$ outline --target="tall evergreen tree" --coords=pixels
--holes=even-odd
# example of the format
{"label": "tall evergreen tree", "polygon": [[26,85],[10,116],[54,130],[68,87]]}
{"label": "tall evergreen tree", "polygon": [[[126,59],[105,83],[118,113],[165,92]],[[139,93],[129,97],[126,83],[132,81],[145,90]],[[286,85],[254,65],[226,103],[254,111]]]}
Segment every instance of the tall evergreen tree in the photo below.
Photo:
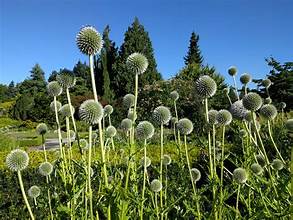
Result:
{"label": "tall evergreen tree", "polygon": [[30,72],[31,73],[30,78],[31,76],[31,80],[40,81],[45,81],[45,75],[44,71],[43,71],[38,63],[36,64],[35,65]]}
{"label": "tall evergreen tree", "polygon": [[187,55],[184,57],[185,65],[196,64],[197,64],[200,66],[202,66],[203,60],[199,46],[199,36],[193,32],[192,32],[188,49]]}

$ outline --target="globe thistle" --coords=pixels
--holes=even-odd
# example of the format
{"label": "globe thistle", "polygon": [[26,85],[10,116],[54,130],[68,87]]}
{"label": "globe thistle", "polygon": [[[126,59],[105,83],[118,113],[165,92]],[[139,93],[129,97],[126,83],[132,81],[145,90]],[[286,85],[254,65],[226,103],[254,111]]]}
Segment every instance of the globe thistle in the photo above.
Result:
{"label": "globe thistle", "polygon": [[243,97],[242,101],[243,105],[247,110],[252,111],[256,111],[261,108],[263,101],[262,103],[262,98],[256,93],[251,92],[249,93]]}
{"label": "globe thistle", "polygon": [[192,168],[191,170],[192,176],[192,180],[195,182],[199,181],[201,177],[201,172],[196,168]]}
{"label": "globe thistle", "polygon": [[161,124],[166,124],[170,121],[171,117],[171,113],[169,109],[170,108],[168,108],[164,106],[160,106],[156,108],[155,108],[153,112],[153,117],[156,122],[156,123]]}
{"label": "globe thistle", "polygon": [[53,165],[49,162],[44,162],[40,164],[39,169],[39,173],[44,176],[48,176],[52,173],[53,169]]}
{"label": "globe thistle", "polygon": [[209,110],[208,112],[209,124],[213,124],[212,125],[216,124],[217,120],[216,122],[216,117],[218,113],[218,111],[216,110]]}
{"label": "globe thistle", "polygon": [[121,128],[125,131],[129,131],[132,127],[132,120],[130,119],[126,118],[122,120],[121,123]]}
{"label": "globe thistle", "polygon": [[110,105],[106,105],[104,108],[104,115],[107,116],[111,115],[113,112],[113,107]]}
{"label": "globe thistle", "polygon": [[251,75],[247,73],[245,73],[240,76],[240,80],[242,84],[247,85],[250,81],[251,83]]}
{"label": "globe thistle", "polygon": [[164,156],[163,154],[162,162],[164,166],[170,165],[172,160],[171,161],[171,157],[170,156],[165,154]]}
{"label": "globe thistle", "polygon": [[251,112],[248,111],[248,113],[247,111],[244,117],[245,121],[250,122],[254,121],[253,120],[253,117],[255,117],[255,113]]}
{"label": "globe thistle", "polygon": [[41,135],[45,135],[48,131],[48,128],[46,124],[45,123],[41,123],[37,125],[36,130],[37,134]]}
{"label": "globe thistle", "polygon": [[286,123],[285,122],[285,126],[289,132],[293,132],[293,119],[288,119]]}
{"label": "globe thistle", "polygon": [[176,117],[172,117],[171,120],[170,120],[173,125],[176,125],[174,124],[178,123],[178,119]]}
{"label": "globe thistle", "polygon": [[[50,108],[54,113],[55,111],[55,103],[53,100],[50,104]],[[56,101],[57,112],[60,111],[60,110],[62,106],[62,104],[58,101]]]}
{"label": "globe thistle", "polygon": [[220,110],[217,115],[216,117],[217,123],[221,126],[225,126],[229,125],[232,121],[232,116],[230,112],[226,110],[222,109],[224,110]]}
{"label": "globe thistle", "polygon": [[28,191],[29,198],[30,197],[34,199],[36,199],[40,194],[40,188],[38,186],[34,185],[35,186],[31,186]]}
{"label": "globe thistle", "polygon": [[241,168],[236,168],[233,172],[233,178],[238,184],[242,184],[246,182],[247,180],[247,175],[245,169]]}
{"label": "globe thistle", "polygon": [[180,119],[177,124],[177,127],[180,133],[184,135],[186,135],[190,134],[193,130],[193,123],[188,119],[186,118],[182,118],[184,119]]}
{"label": "globe thistle", "polygon": [[264,88],[269,88],[271,85],[272,84],[270,79],[264,79],[266,80],[262,80],[262,86],[266,87]]}
{"label": "globe thistle", "polygon": [[[145,158],[146,160],[145,159],[146,163],[146,168],[150,166],[151,164],[151,159],[148,157]],[[140,163],[143,167],[144,165],[144,158],[145,157],[141,158]]]}
{"label": "globe thistle", "polygon": [[285,167],[284,166],[283,162],[279,159],[274,159],[272,163],[272,167],[276,170],[281,170]]}
{"label": "globe thistle", "polygon": [[150,186],[151,190],[156,193],[160,192],[162,189],[162,184],[158,179],[154,179],[151,183]]}
{"label": "globe thistle", "polygon": [[16,149],[14,150],[13,150],[7,155],[6,160],[6,165],[10,170],[15,171],[21,171],[25,169],[28,166],[29,162],[29,158],[28,154],[24,151],[20,149]]}
{"label": "globe thistle", "polygon": [[274,105],[270,104],[265,104],[267,105],[263,105],[260,110],[260,114],[264,119],[268,120],[272,120],[276,117],[278,113],[276,107]]}
{"label": "globe thistle", "polygon": [[257,163],[253,163],[251,166],[251,169],[254,174],[259,175],[263,172],[263,170],[262,166]]}
{"label": "globe thistle", "polygon": [[69,117],[71,116],[70,107],[72,112],[74,115],[75,109],[72,105],[66,104],[64,105],[60,108],[60,112],[63,117]]}
{"label": "globe thistle", "polygon": [[206,75],[202,76],[196,81],[196,88],[197,94],[203,98],[206,98],[211,97],[216,93],[217,87],[217,86],[214,80],[210,77]]}
{"label": "globe thistle", "polygon": [[223,89],[224,94],[228,96],[230,92],[230,88],[228,87],[227,87]]}
{"label": "globe thistle", "polygon": [[270,97],[267,97],[266,99],[265,97],[264,104],[271,104],[272,103],[272,99]]}
{"label": "globe thistle", "polygon": [[129,109],[128,113],[127,118],[133,121],[135,121],[137,119],[137,115],[135,114],[134,113],[133,109]]}
{"label": "globe thistle", "polygon": [[267,164],[266,163],[265,159],[262,155],[258,154],[257,156],[256,154],[256,159],[258,164],[263,167]]}
{"label": "globe thistle", "polygon": [[175,90],[171,92],[170,95],[170,96],[173,101],[177,101],[179,99],[179,95],[177,91]]}
{"label": "globe thistle", "polygon": [[80,141],[80,145],[81,149],[86,150],[88,149],[88,141],[84,139],[80,139],[79,143]]}
{"label": "globe thistle", "polygon": [[140,122],[137,126],[136,131],[138,138],[143,140],[150,139],[154,134],[154,127],[150,122],[146,121],[144,121]]}
{"label": "globe thistle", "polygon": [[92,99],[88,100],[87,100],[82,103],[79,109],[79,114],[81,119],[87,123],[90,124],[96,124],[102,119],[103,115],[103,109],[102,105],[98,102]]}
{"label": "globe thistle", "polygon": [[246,137],[247,136],[247,132],[243,129],[242,128],[239,132],[239,136],[242,138]]}
{"label": "globe thistle", "polygon": [[62,73],[58,75],[57,76],[56,78],[58,82],[64,89],[68,89],[74,87],[76,83],[76,79],[72,74],[66,73]]}
{"label": "globe thistle", "polygon": [[235,102],[231,105],[229,110],[233,117],[233,118],[241,120],[244,119],[245,116],[247,112],[248,112],[246,108],[244,108],[242,101],[243,100],[239,100]]}
{"label": "globe thistle", "polygon": [[228,70],[228,74],[231,76],[235,76],[237,73],[237,68],[235,66],[231,66]]}
{"label": "globe thistle", "polygon": [[126,64],[128,69],[134,73],[137,74],[141,74],[145,72],[148,66],[148,61],[146,57],[143,54],[139,53],[132,53],[127,59]]}
{"label": "globe thistle", "polygon": [[286,107],[286,103],[285,102],[281,102],[280,105],[281,109],[285,109]]}
{"label": "globe thistle", "polygon": [[94,27],[90,26],[85,26],[83,27],[82,27],[77,35],[76,40],[77,45],[79,49],[81,52],[82,53],[86,55],[95,55],[95,54],[100,52],[102,48],[103,44],[103,41],[101,36],[97,30]]}
{"label": "globe thistle", "polygon": [[110,138],[111,138],[115,136],[117,132],[116,128],[113,126],[109,126],[106,128],[105,135]]}
{"label": "globe thistle", "polygon": [[49,82],[47,86],[47,90],[49,94],[49,95],[54,96],[59,96],[62,92],[62,88],[60,84],[56,81],[53,81]]}
{"label": "globe thistle", "polygon": [[127,108],[129,109],[130,108],[134,106],[135,98],[136,97],[132,94],[126,94],[123,98],[123,105]]}

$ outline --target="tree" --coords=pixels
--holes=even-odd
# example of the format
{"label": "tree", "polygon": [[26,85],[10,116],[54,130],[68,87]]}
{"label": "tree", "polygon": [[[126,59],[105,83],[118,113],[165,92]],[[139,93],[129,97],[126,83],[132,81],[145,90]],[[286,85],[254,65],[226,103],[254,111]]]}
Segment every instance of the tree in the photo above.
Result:
{"label": "tree", "polygon": [[40,81],[45,81],[45,75],[44,71],[43,71],[38,63],[36,64],[35,65],[30,72],[31,73],[30,78],[31,76],[31,80]]}
{"label": "tree", "polygon": [[202,57],[200,49],[198,44],[199,38],[199,36],[193,32],[192,32],[188,49],[187,55],[184,57],[185,65],[196,64],[197,64],[201,66],[203,62],[203,57]]}
{"label": "tree", "polygon": [[54,69],[48,79],[48,82],[55,81],[56,81],[56,77],[58,74],[59,73],[55,70]]}
{"label": "tree", "polygon": [[103,49],[101,56],[103,72],[103,98],[108,101],[111,102],[113,100],[114,96],[114,94],[110,87],[110,79],[108,71],[107,63],[107,52],[104,50]]}

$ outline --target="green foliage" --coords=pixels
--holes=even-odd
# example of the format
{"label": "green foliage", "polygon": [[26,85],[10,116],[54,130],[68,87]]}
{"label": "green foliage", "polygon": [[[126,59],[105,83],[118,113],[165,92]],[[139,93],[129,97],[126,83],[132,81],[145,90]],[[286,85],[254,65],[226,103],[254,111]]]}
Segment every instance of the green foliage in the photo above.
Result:
{"label": "green foliage", "polygon": [[199,38],[199,36],[193,32],[192,32],[189,43],[188,51],[186,56],[184,57],[185,65],[187,66],[191,64],[196,64],[200,66],[202,65],[203,61],[203,57],[202,57],[200,49],[198,44]]}

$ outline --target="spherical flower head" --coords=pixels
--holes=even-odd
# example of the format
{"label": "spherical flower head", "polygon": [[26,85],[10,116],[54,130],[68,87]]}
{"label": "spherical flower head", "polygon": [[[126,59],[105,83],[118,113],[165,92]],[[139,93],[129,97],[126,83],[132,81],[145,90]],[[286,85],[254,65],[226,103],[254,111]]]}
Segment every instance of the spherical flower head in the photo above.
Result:
{"label": "spherical flower head", "polygon": [[127,108],[129,109],[130,108],[134,106],[135,96],[132,94],[126,94],[123,98],[123,105]]}
{"label": "spherical flower head", "polygon": [[217,120],[216,122],[216,117],[218,113],[218,111],[216,110],[209,110],[208,112],[209,124],[213,125],[216,124]]}
{"label": "spherical flower head", "polygon": [[171,161],[171,157],[170,156],[165,154],[165,156],[164,154],[162,159],[163,161],[163,165],[166,166],[170,165],[172,160]]}
{"label": "spherical flower head", "polygon": [[39,173],[44,176],[48,176],[52,173],[53,169],[53,165],[49,162],[44,162],[40,164],[39,169]]}
{"label": "spherical flower head", "polygon": [[47,86],[47,90],[50,96],[59,96],[62,92],[62,88],[60,84],[56,81],[53,81],[49,82]]}
{"label": "spherical flower head", "polygon": [[79,140],[81,149],[86,150],[88,149],[88,141],[84,139],[81,139]]}
{"label": "spherical flower head", "polygon": [[250,81],[251,83],[251,75],[247,73],[245,73],[240,76],[240,80],[242,84],[247,85]]}
{"label": "spherical flower head", "polygon": [[266,80],[262,80],[262,86],[266,87],[264,88],[269,88],[271,85],[272,84],[270,79],[264,79]]}
{"label": "spherical flower head", "polygon": [[162,189],[162,184],[158,179],[154,179],[151,183],[150,186],[151,190],[156,193],[160,192]]}
{"label": "spherical flower head", "polygon": [[266,99],[265,97],[264,104],[271,104],[272,103],[272,99],[270,97],[267,97]]}
{"label": "spherical flower head", "polygon": [[15,171],[21,171],[25,169],[28,165],[29,161],[29,157],[27,153],[25,151],[18,149],[14,149],[16,150],[13,150],[7,155],[6,160],[6,165],[10,170]]}
{"label": "spherical flower head", "polygon": [[262,174],[263,170],[262,165],[261,167],[258,163],[254,163],[251,165],[251,169],[254,174],[258,175]]}
{"label": "spherical flower head", "polygon": [[[146,160],[145,159],[146,163],[146,167],[149,167],[151,164],[151,159],[148,157],[145,158]],[[141,158],[140,162],[141,166],[144,166],[144,158],[145,157]]]}
{"label": "spherical flower head", "polygon": [[276,170],[281,170],[285,167],[284,166],[283,162],[279,159],[274,159],[272,163],[272,167]]}
{"label": "spherical flower head", "polygon": [[230,76],[235,76],[237,73],[237,68],[235,66],[231,66],[230,68],[229,66],[228,73]]}
{"label": "spherical flower head", "polygon": [[[53,100],[50,104],[50,108],[54,113],[55,111],[55,103]],[[61,109],[62,105],[59,101],[56,101],[57,112]]]}
{"label": "spherical flower head", "polygon": [[103,41],[101,36],[95,28],[91,26],[84,26],[86,27],[82,27],[78,34],[77,33],[76,42],[78,47],[81,52],[82,53],[86,55],[94,55],[99,52],[100,52],[103,46]]}
{"label": "spherical flower head", "polygon": [[66,104],[64,105],[60,108],[60,112],[63,117],[69,117],[71,116],[70,107],[72,112],[74,115],[75,109],[72,105]]}
{"label": "spherical flower head", "polygon": [[170,96],[173,101],[177,101],[179,99],[179,95],[177,91],[175,90],[171,92],[170,95]]}
{"label": "spherical flower head", "polygon": [[217,123],[221,126],[225,126],[229,125],[232,121],[232,116],[230,112],[226,110],[222,109],[224,110],[220,110],[217,115],[216,117]]}
{"label": "spherical flower head", "polygon": [[88,100],[87,100],[82,103],[79,109],[79,114],[81,119],[87,123],[92,125],[95,124],[96,124],[102,119],[103,115],[103,109],[102,105],[98,102],[92,99]]}
{"label": "spherical flower head", "polygon": [[135,114],[134,113],[133,109],[130,108],[128,112],[127,118],[133,121],[135,121],[137,119],[137,115]]}
{"label": "spherical flower head", "polygon": [[134,73],[137,74],[141,74],[145,72],[148,66],[148,61],[146,57],[143,54],[139,53],[132,53],[127,59],[126,64],[128,69]]}
{"label": "spherical flower head", "polygon": [[161,124],[166,124],[170,121],[171,117],[171,114],[170,109],[164,106],[160,106],[156,108],[155,108],[153,112],[153,117],[156,122],[156,123]]}
{"label": "spherical flower head", "polygon": [[128,118],[126,118],[122,120],[121,123],[121,128],[125,131],[129,131],[132,127],[132,120]]}
{"label": "spherical flower head", "polygon": [[172,117],[171,120],[170,120],[173,125],[177,124],[178,123],[178,119],[176,117]]}
{"label": "spherical flower head", "polygon": [[48,128],[46,124],[45,123],[41,123],[37,125],[36,130],[37,134],[41,135],[45,135],[48,131]]}
{"label": "spherical flower head", "polygon": [[242,101],[243,100],[239,100],[235,102],[231,105],[229,110],[233,117],[233,118],[241,120],[243,120],[247,112],[248,112],[246,108],[244,108]]}
{"label": "spherical flower head", "polygon": [[115,136],[117,132],[116,128],[113,126],[108,126],[106,129],[105,133],[106,137],[107,137],[111,138]]}
{"label": "spherical flower head", "polygon": [[66,73],[62,73],[58,75],[57,76],[56,78],[58,82],[63,88],[64,89],[68,89],[74,87],[76,83],[76,79],[72,74]]}
{"label": "spherical flower head", "polygon": [[260,155],[256,155],[256,159],[258,164],[263,167],[267,164],[266,163],[265,159],[262,155],[258,154]]}
{"label": "spherical flower head", "polygon": [[34,185],[35,186],[31,186],[28,191],[28,196],[34,199],[36,199],[40,194],[40,188],[38,186]]}
{"label": "spherical flower head", "polygon": [[192,176],[192,180],[195,182],[199,181],[201,177],[201,172],[196,168],[192,168],[191,170]]}
{"label": "spherical flower head", "polygon": [[224,94],[228,96],[230,92],[230,88],[228,87],[227,87],[223,89]]}
{"label": "spherical flower head", "polygon": [[255,113],[249,112],[250,111],[246,112],[245,116],[244,117],[245,121],[250,122],[254,121],[253,120],[253,116],[254,118]]}
{"label": "spherical flower head", "polygon": [[263,104],[262,99],[257,93],[249,92],[251,93],[249,93],[243,97],[242,101],[243,105],[247,110],[252,111],[256,111],[261,108],[262,104]]}
{"label": "spherical flower head", "polygon": [[267,105],[263,105],[260,110],[260,114],[264,119],[268,120],[272,120],[276,117],[278,113],[276,107],[274,105],[270,104],[265,104]]}
{"label": "spherical flower head", "polygon": [[285,126],[289,132],[293,132],[293,119],[288,119],[286,123],[285,122]]}
{"label": "spherical flower head", "polygon": [[206,98],[211,97],[216,93],[217,87],[216,83],[215,82],[210,76],[206,75],[202,76],[196,81],[196,88],[197,94],[203,98]]}
{"label": "spherical flower head", "polygon": [[154,130],[155,130],[153,125],[151,125],[153,124],[147,121],[143,121],[138,124],[136,129],[137,137],[142,140],[150,139],[154,134]]}
{"label": "spherical flower head", "polygon": [[247,136],[247,132],[243,129],[242,128],[239,132],[239,136],[242,138],[246,137]]}
{"label": "spherical flower head", "polygon": [[104,115],[107,116],[111,115],[113,112],[113,107],[110,105],[106,105],[104,108]]}
{"label": "spherical flower head", "polygon": [[233,172],[233,178],[238,184],[242,184],[246,182],[247,180],[247,175],[245,169],[241,168],[236,168]]}
{"label": "spherical flower head", "polygon": [[177,128],[181,134],[185,135],[189,135],[193,130],[193,124],[189,119],[185,118],[181,119],[180,119],[177,124]]}
{"label": "spherical flower head", "polygon": [[286,107],[286,103],[285,102],[281,102],[280,105],[281,109],[285,109]]}

